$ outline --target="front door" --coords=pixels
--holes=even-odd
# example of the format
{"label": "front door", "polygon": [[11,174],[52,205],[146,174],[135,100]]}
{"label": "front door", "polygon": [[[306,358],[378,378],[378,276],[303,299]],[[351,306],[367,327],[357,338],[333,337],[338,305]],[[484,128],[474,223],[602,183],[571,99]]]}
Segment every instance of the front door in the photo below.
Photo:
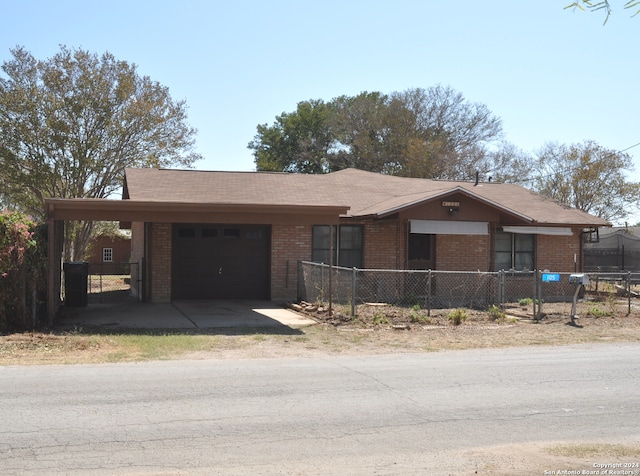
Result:
{"label": "front door", "polygon": [[[409,233],[408,239],[407,258],[408,269],[419,270],[425,270],[434,269],[435,265],[435,235],[427,234]],[[430,275],[432,273],[410,273],[406,275],[405,288],[405,292],[407,296],[413,296],[417,303],[424,302],[434,289],[435,282]]]}
{"label": "front door", "polygon": [[408,242],[408,269],[420,269],[425,270],[430,269],[434,269],[435,265],[435,255],[434,251],[435,235],[429,234],[409,233]]}

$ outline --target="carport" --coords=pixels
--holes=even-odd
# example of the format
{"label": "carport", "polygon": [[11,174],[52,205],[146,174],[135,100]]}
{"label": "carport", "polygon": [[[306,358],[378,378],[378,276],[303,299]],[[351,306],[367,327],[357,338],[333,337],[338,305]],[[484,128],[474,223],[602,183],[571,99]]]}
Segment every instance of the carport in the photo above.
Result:
{"label": "carport", "polygon": [[[62,301],[61,300],[62,253],[65,221],[78,220],[103,221],[119,221],[125,228],[134,223],[144,224],[144,229],[154,223],[167,225],[174,230],[174,236],[179,233],[180,224],[194,224],[200,229],[207,228],[206,224],[216,224],[216,238],[225,238],[225,233],[235,234],[237,229],[247,231],[249,238],[256,235],[256,229],[266,233],[273,225],[286,225],[317,224],[338,225],[340,214],[345,214],[349,207],[329,205],[237,204],[144,201],[127,199],[121,200],[97,199],[61,199],[53,198],[46,200],[48,219],[48,255],[49,263],[47,312],[50,326]],[[146,291],[153,279],[168,280],[171,287],[171,280],[187,274],[189,269],[187,263],[172,276],[171,263],[162,265],[169,268],[169,277],[157,274],[150,251],[150,235],[145,235],[141,248],[143,257],[141,271],[143,283],[141,301],[148,301]],[[268,236],[256,246],[260,257],[269,272],[273,264],[269,261],[272,251]],[[225,259],[229,259],[228,247],[219,252]],[[222,273],[227,270],[216,267],[213,272]],[[241,289],[232,295],[237,298],[241,298]],[[252,270],[246,270],[244,276],[254,275]],[[172,247],[174,241],[169,239],[165,246]],[[254,289],[260,290],[264,283],[258,283]],[[235,283],[242,282],[243,276],[235,278]],[[268,295],[249,296],[270,299]],[[179,286],[172,291],[181,293]],[[179,248],[184,252],[189,246]],[[236,255],[247,249],[243,247]]]}

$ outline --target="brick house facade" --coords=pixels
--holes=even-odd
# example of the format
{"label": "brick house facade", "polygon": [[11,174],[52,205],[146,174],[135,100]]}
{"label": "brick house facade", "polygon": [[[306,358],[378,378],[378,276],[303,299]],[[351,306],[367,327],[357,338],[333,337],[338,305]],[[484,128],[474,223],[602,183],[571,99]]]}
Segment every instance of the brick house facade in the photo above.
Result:
{"label": "brick house facade", "polygon": [[126,169],[123,201],[78,202],[71,200],[49,200],[50,217],[53,221],[84,218],[127,221],[132,229],[131,262],[139,262],[142,300],[156,302],[189,299],[257,298],[281,301],[296,299],[299,261],[325,261],[333,254],[334,264],[373,269],[430,269],[448,271],[496,271],[500,269],[548,269],[557,272],[582,271],[583,232],[610,225],[607,221],[559,204],[514,184],[439,181],[395,177],[350,169],[323,175],[247,172],[210,172],[187,170]]}
{"label": "brick house facade", "polygon": [[[295,300],[297,289],[297,266],[300,261],[312,261],[312,225],[272,225],[271,230],[271,242],[269,280],[270,284],[270,299],[277,301]],[[452,271],[497,271],[492,255],[492,234],[483,236],[463,235],[435,235],[435,265],[432,269]],[[361,223],[364,228],[365,245],[363,249],[364,268],[381,269],[407,269],[406,240],[408,225],[397,220],[387,220],[383,223],[377,222]],[[168,302],[172,300],[171,288],[172,244],[170,223],[152,223],[145,228],[150,235],[146,257],[148,261],[146,287],[148,300],[155,302]],[[582,246],[581,229],[575,229],[572,236],[536,236],[535,269],[549,269],[555,272],[572,272],[582,269]],[[132,261],[142,262],[142,246],[133,247]],[[141,230],[133,236],[142,242],[144,223],[134,223],[134,230]]]}

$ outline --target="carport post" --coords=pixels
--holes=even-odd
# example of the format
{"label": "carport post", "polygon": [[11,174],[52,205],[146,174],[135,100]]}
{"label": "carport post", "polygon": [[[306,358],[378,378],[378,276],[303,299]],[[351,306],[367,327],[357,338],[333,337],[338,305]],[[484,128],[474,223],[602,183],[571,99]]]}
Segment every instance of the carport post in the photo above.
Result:
{"label": "carport post", "polygon": [[55,262],[55,249],[54,244],[55,222],[52,218],[47,219],[48,233],[48,241],[47,245],[48,251],[48,268],[47,291],[47,311],[48,325],[52,327],[55,313],[56,304],[54,300],[55,292],[54,278],[55,276],[55,270],[54,266]]}
{"label": "carport post", "polygon": [[62,254],[62,246],[64,231],[64,222],[53,217],[53,211],[52,206],[49,206],[49,217],[47,218],[48,236],[47,240],[48,263],[47,296],[47,311],[48,325],[52,326],[54,322],[54,318],[60,301],[62,266],[61,268]]}

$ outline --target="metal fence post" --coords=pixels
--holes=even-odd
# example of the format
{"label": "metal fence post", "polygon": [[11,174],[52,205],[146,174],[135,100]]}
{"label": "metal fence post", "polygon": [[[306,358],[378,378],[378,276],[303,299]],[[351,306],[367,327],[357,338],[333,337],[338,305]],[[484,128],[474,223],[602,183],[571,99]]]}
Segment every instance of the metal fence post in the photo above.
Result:
{"label": "metal fence post", "polygon": [[303,266],[302,261],[298,260],[297,271],[297,283],[296,290],[297,298],[297,302],[301,302],[302,301],[301,288],[303,276],[302,267]]}
{"label": "metal fence post", "polygon": [[628,309],[627,316],[631,314],[631,272],[627,270],[626,283],[626,291],[628,299]]}
{"label": "metal fence post", "polygon": [[355,304],[357,292],[356,293],[357,279],[357,268],[353,266],[352,271],[352,285],[351,308],[351,316],[353,319],[356,315],[356,306]]}
{"label": "metal fence post", "polygon": [[533,291],[533,316],[534,320],[538,320],[539,316],[539,307],[541,303],[541,287],[539,287],[538,280],[539,271],[535,269],[534,274]]}
{"label": "metal fence post", "polygon": [[432,270],[430,269],[428,270],[427,287],[426,297],[427,301],[427,315],[430,316],[431,314],[431,305],[432,275]]}

